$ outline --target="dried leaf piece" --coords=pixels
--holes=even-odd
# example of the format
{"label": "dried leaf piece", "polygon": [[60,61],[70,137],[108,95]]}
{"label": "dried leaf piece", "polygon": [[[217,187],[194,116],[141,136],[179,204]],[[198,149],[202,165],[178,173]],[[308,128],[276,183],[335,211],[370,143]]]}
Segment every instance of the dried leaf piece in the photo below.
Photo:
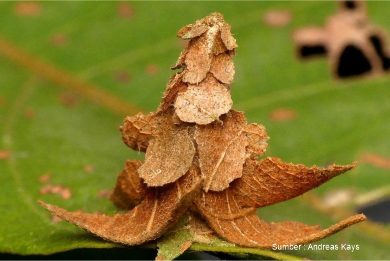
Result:
{"label": "dried leaf piece", "polygon": [[210,68],[211,62],[211,58],[208,52],[206,42],[207,36],[206,34],[190,42],[188,48],[188,50],[185,55],[184,62],[186,66],[185,73],[182,80],[189,83],[193,84],[197,84],[202,81],[205,77]]}
{"label": "dried leaf piece", "polygon": [[233,180],[242,176],[243,165],[245,161],[246,153],[245,148],[247,144],[247,137],[242,132],[247,120],[243,112],[231,110],[228,114],[221,116],[221,122],[216,122],[206,125],[196,125],[195,129],[194,138],[197,144],[201,172],[204,179],[203,189],[207,192],[208,190],[219,191],[226,189]]}
{"label": "dried leaf piece", "polygon": [[234,64],[231,55],[227,53],[223,53],[214,57],[213,62],[212,60],[210,71],[214,76],[216,78],[223,83],[227,84],[231,84],[233,80],[235,72],[234,68]]}
{"label": "dried leaf piece", "polygon": [[222,237],[226,240],[241,246],[265,248],[271,249],[274,245],[291,244],[293,245],[304,244],[317,241],[338,232],[347,227],[365,220],[365,216],[362,214],[354,215],[328,228],[323,230],[318,226],[310,226],[297,222],[288,221],[277,223],[267,223],[259,219],[255,212],[250,215],[231,220],[212,218],[208,219],[210,226]]}
{"label": "dried leaf piece", "polygon": [[[257,208],[273,204],[290,199],[318,186],[332,178],[354,167],[356,163],[344,166],[332,165],[326,169],[315,167],[308,168],[300,164],[296,165],[284,163],[278,158],[266,158],[259,162],[249,159],[245,162],[242,178],[235,180],[228,189],[220,192],[204,192],[195,201],[198,210],[208,223],[220,236],[229,241],[244,246],[255,247],[269,247],[268,243],[285,242],[292,243],[288,240],[295,239],[297,243],[305,243],[313,241],[320,236],[324,237],[329,233],[334,233],[344,228],[345,223],[340,223],[328,230],[321,231],[318,227],[310,227],[299,223],[289,222],[284,222],[277,225],[273,224],[269,225],[263,221],[259,220],[255,212]],[[364,216],[358,216],[356,220],[352,218],[345,224],[350,225],[362,221]],[[289,237],[286,233],[289,229],[293,231]],[[287,227],[285,232],[283,226]],[[288,226],[285,224],[294,224]]]}
{"label": "dried leaf piece", "polygon": [[265,127],[263,125],[259,125],[255,123],[248,124],[250,125],[245,126],[244,133],[246,134],[248,142],[248,146],[246,147],[247,157],[250,157],[251,159],[255,159],[259,156],[261,156],[265,154],[267,146],[267,141],[270,137],[267,135]]}
{"label": "dried leaf piece", "polygon": [[236,181],[231,187],[236,196],[235,199],[240,205],[248,207],[261,207],[274,204],[280,202],[296,197],[326,182],[334,177],[355,167],[357,162],[345,166],[337,165],[332,165],[327,168],[321,168],[314,166],[309,168],[301,164],[284,163],[280,159],[272,157],[268,157],[258,162],[253,160],[247,160],[244,166],[242,178]]}
{"label": "dried leaf piece", "polygon": [[232,35],[230,31],[231,28],[230,25],[226,24],[221,27],[221,38],[223,42],[228,50],[233,50],[238,47],[236,40]]}
{"label": "dried leaf piece", "polygon": [[174,104],[176,114],[182,121],[200,124],[208,124],[216,120],[221,115],[227,113],[230,109],[233,103],[231,99],[230,91],[224,87],[224,85],[220,83],[210,74],[208,74],[205,80],[197,85],[190,84],[185,92],[179,93]]}
{"label": "dried leaf piece", "polygon": [[167,87],[164,93],[160,104],[157,110],[158,111],[163,111],[167,110],[171,105],[172,107],[174,103],[178,94],[178,93],[183,92],[187,89],[187,84],[182,81],[182,79],[184,72],[174,74],[170,79],[167,85]]}
{"label": "dried leaf piece", "polygon": [[40,204],[54,214],[104,239],[119,243],[131,245],[137,245],[158,238],[172,226],[175,224],[191,203],[193,198],[200,188],[201,180],[196,170],[191,169],[186,175],[174,183],[158,188],[149,189],[143,201],[131,211],[125,214],[117,214],[114,216],[107,216],[103,214],[90,214],[79,212],[69,212],[56,206],[50,205],[39,200]]}
{"label": "dried leaf piece", "polygon": [[149,146],[149,142],[152,137],[152,134],[154,130],[154,124],[156,117],[156,113],[151,113],[146,116],[139,112],[136,116],[132,117],[126,117],[123,122],[124,125],[119,128],[122,134],[122,139],[125,144],[134,150],[139,151],[146,151],[147,147]]}
{"label": "dried leaf piece", "polygon": [[117,206],[129,210],[133,208],[140,203],[143,199],[146,193],[146,188],[142,181],[138,176],[137,170],[143,163],[143,161],[128,160],[126,161],[124,170],[118,175],[116,184],[113,192],[110,197],[110,200]]}
{"label": "dried leaf piece", "polygon": [[202,24],[200,25],[188,25],[184,27],[178,31],[177,36],[183,39],[189,39],[197,37],[201,35],[206,32],[209,28],[207,25]]}
{"label": "dried leaf piece", "polygon": [[186,173],[191,166],[195,152],[195,147],[188,133],[188,127],[184,125],[180,126],[174,124],[171,112],[158,117],[158,125],[159,129],[155,130],[158,132],[150,143],[145,155],[145,162],[138,170],[139,176],[150,186],[161,186],[175,181]]}

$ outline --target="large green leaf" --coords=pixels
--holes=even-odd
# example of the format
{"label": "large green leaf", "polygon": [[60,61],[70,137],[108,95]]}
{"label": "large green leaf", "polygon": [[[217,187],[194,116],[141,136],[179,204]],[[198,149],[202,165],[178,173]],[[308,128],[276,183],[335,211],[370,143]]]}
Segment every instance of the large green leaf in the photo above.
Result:
{"label": "large green leaf", "polygon": [[[54,253],[77,248],[109,248],[119,246],[101,240],[66,222],[53,223],[50,215],[36,203],[38,198],[70,210],[97,211],[112,214],[118,210],[100,192],[112,189],[117,175],[126,159],[142,159],[143,155],[132,151],[123,145],[118,128],[124,116],[136,114],[138,107],[146,112],[155,110],[171,73],[168,67],[173,66],[182,48],[174,34],[183,26],[216,11],[224,14],[226,20],[231,26],[239,46],[235,61],[236,75],[233,87],[234,108],[245,111],[250,121],[265,125],[270,138],[267,156],[277,156],[288,162],[323,165],[330,163],[346,164],[358,159],[362,153],[373,153],[389,158],[390,130],[390,78],[386,75],[372,79],[357,79],[349,81],[332,81],[326,59],[299,62],[294,55],[291,33],[295,28],[309,24],[322,25],[327,17],[335,11],[336,3],[319,1],[286,2],[132,2],[128,18],[121,16],[118,10],[124,2],[37,2],[38,11],[23,15],[17,10],[19,2],[0,2],[0,128],[1,134],[0,185],[0,252],[25,255]],[[353,200],[333,211],[324,208],[322,197],[337,189],[346,190],[352,189],[359,197],[388,188],[390,181],[389,171],[361,162],[356,169],[299,198],[259,210],[259,215],[268,221],[294,220],[326,227],[353,212],[355,207]],[[331,251],[303,249],[284,253],[314,259],[385,259],[389,257],[390,228],[386,225],[375,225],[367,221],[337,234],[318,243],[323,244],[358,244],[359,251]],[[265,12],[272,9],[289,9],[293,15],[293,23],[278,29],[267,25],[261,20]],[[389,2],[370,2],[366,4],[372,21],[390,31],[388,20]],[[42,195],[39,189],[48,184],[71,188],[72,197],[66,200],[55,194]],[[271,121],[270,113],[279,108],[286,108],[297,112],[297,118],[289,121]],[[236,250],[215,248],[194,244],[193,250],[232,252]],[[51,179],[43,184],[38,178],[47,173],[51,173]],[[236,249],[238,253],[253,253],[248,250]],[[255,254],[271,257],[266,252]]]}

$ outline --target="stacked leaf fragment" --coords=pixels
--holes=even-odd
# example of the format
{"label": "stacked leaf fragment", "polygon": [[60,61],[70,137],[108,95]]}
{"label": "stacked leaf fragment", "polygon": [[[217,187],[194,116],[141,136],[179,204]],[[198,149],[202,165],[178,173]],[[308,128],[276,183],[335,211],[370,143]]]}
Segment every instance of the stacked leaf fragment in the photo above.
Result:
{"label": "stacked leaf fragment", "polygon": [[[365,219],[364,215],[355,215],[325,230],[295,222],[267,223],[259,219],[255,212],[258,208],[290,199],[303,193],[354,167],[355,163],[344,166],[332,165],[325,169],[284,163],[279,159],[270,157],[257,161],[258,157],[265,154],[268,137],[264,127],[255,123],[248,124],[244,113],[231,109],[232,103],[230,92],[234,74],[233,58],[237,44],[230,32],[230,26],[225,23],[221,14],[214,13],[180,29],[177,36],[190,41],[172,69],[183,69],[171,77],[158,109],[148,115],[139,114],[125,119],[121,130],[124,143],[134,150],[146,152],[144,161],[127,160],[124,171],[119,174],[111,199],[117,206],[127,208],[129,212],[111,217],[105,215],[70,212],[42,202],[43,206],[56,215],[110,241],[131,245],[137,245],[152,240],[158,240],[159,247],[164,250],[163,241],[183,240],[178,248],[178,254],[189,248],[192,242],[215,244],[216,235],[231,243],[248,247],[271,248],[273,244],[302,244],[318,240]],[[161,251],[158,258],[164,259],[166,251]]]}

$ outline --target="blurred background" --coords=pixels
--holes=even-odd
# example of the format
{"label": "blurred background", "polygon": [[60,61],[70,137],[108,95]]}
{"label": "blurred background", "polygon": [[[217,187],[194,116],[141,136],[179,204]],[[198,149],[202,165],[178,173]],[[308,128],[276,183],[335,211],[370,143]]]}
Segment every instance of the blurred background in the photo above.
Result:
{"label": "blurred background", "polygon": [[[182,27],[213,12],[222,13],[238,43],[237,55],[234,59],[236,74],[232,87],[233,109],[245,111],[248,121],[265,125],[270,138],[266,156],[280,157],[283,161],[311,165],[347,164],[358,160],[359,164],[355,169],[298,198],[259,210],[259,216],[269,222],[291,220],[326,227],[356,212],[364,212],[370,219],[320,242],[324,244],[356,244],[360,246],[359,251],[291,251],[285,253],[313,259],[388,259],[390,255],[389,205],[386,201],[390,195],[390,79],[387,73],[376,76],[361,76],[344,79],[333,79],[327,56],[303,61],[298,58],[292,37],[294,30],[311,25],[323,27],[328,17],[337,11],[337,3],[330,1],[186,2],[0,2],[0,209],[0,255],[9,259],[36,258],[56,253],[54,259],[69,258],[69,252],[77,256],[104,259],[106,253],[108,258],[129,259],[147,259],[155,257],[155,253],[136,248],[110,250],[114,245],[100,240],[67,223],[56,220],[35,202],[40,199],[67,209],[112,214],[119,211],[107,200],[126,159],[143,159],[143,155],[124,146],[118,129],[124,117],[134,115],[140,111],[147,113],[156,109],[169,78],[174,72],[170,70],[187,42],[176,37],[176,32]],[[390,2],[369,1],[366,5],[368,18],[374,24],[390,32],[388,13]]]}

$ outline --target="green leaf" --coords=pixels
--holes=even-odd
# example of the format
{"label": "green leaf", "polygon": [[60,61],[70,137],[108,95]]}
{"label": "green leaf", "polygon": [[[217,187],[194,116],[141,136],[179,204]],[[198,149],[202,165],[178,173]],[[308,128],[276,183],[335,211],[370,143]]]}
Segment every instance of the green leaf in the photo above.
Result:
{"label": "green leaf", "polygon": [[[156,110],[170,74],[169,66],[174,65],[182,48],[175,35],[181,27],[215,11],[223,13],[239,45],[235,59],[236,74],[232,89],[233,107],[238,110],[244,110],[249,121],[265,125],[270,139],[266,156],[276,156],[287,162],[323,165],[331,163],[345,164],[360,159],[362,154],[371,153],[390,159],[389,142],[390,122],[390,77],[385,75],[374,78],[332,81],[326,59],[299,61],[294,55],[291,33],[295,28],[312,24],[322,26],[327,16],[335,12],[336,4],[323,1],[286,2],[270,1],[248,2],[131,2],[127,17],[119,14],[120,2],[37,2],[39,9],[37,14],[21,15],[16,10],[19,2],[0,2],[0,185],[0,204],[2,212],[0,216],[0,252],[24,255],[56,253],[77,248],[110,248],[119,246],[95,237],[66,222],[53,222],[51,216],[36,203],[38,199],[71,210],[97,211],[113,215],[117,210],[104,195],[113,188],[117,175],[121,170],[126,159],[143,159],[143,155],[128,149],[122,142],[118,127],[125,116],[135,114],[138,107],[145,112]],[[389,171],[361,160],[357,168],[299,198],[262,209],[258,213],[267,222],[289,220],[326,227],[355,211],[361,204],[354,198],[372,199],[372,193],[379,192],[381,198],[389,195],[384,192],[390,183]],[[359,250],[324,251],[308,249],[280,251],[284,254],[313,259],[387,259],[390,254],[388,247],[390,236],[390,225],[380,225],[367,221],[319,242],[317,244],[359,244]],[[253,258],[242,253],[251,253],[268,258],[293,259],[270,251],[216,246],[194,243],[190,249],[197,251],[211,251],[242,254],[240,258]],[[278,29],[267,25],[261,20],[266,11],[274,9],[289,9],[294,17],[292,23]],[[369,1],[367,7],[371,21],[389,31],[388,14],[390,3]],[[352,190],[354,194],[343,204],[330,209],[326,202],[332,192]],[[67,200],[56,194],[41,194],[40,189],[47,185],[60,185],[71,190],[72,196]],[[291,110],[298,116],[293,120],[273,121],[269,115],[281,107]],[[38,180],[44,174],[51,174],[51,180],[42,183]]]}

